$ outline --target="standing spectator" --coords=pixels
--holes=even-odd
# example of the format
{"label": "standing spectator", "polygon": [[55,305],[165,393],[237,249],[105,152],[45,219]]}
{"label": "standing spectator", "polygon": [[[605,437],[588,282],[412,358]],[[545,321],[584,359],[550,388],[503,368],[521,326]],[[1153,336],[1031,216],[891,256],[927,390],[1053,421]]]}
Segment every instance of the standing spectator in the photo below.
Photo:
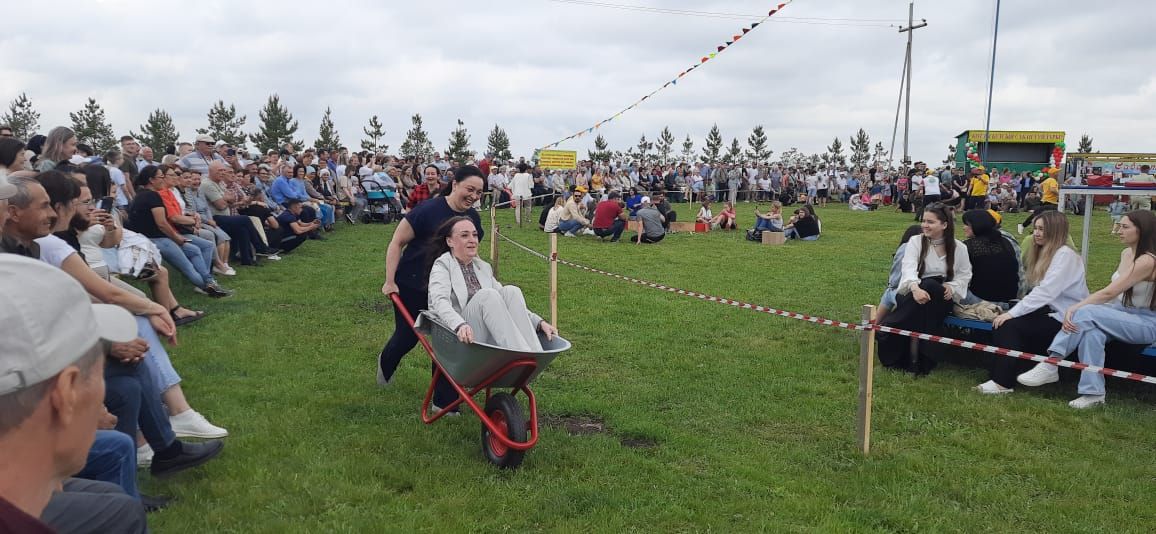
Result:
{"label": "standing spectator", "polygon": [[430,164],[425,166],[422,176],[425,179],[413,189],[409,196],[407,209],[412,210],[422,202],[428,200],[437,194],[441,186],[438,168],[434,165]]}
{"label": "standing spectator", "polygon": [[1123,201],[1121,196],[1117,195],[1114,201],[1109,205],[1108,209],[1112,223],[1112,228],[1109,235],[1115,235],[1118,233],[1120,226],[1120,221],[1128,208],[1128,204]]}
{"label": "standing spectator", "polygon": [[513,177],[511,181],[512,197],[512,202],[515,209],[515,219],[519,226],[521,226],[523,216],[529,217],[531,212],[531,202],[533,185],[533,176],[528,173],[529,167],[526,163],[520,163],[517,168],[518,172]]}
{"label": "standing spectator", "polygon": [[[1141,165],[1139,174],[1133,175],[1132,178],[1128,181],[1128,185],[1136,184],[1137,185],[1148,184],[1142,186],[1149,187],[1156,182],[1156,178],[1150,173],[1151,167],[1148,165]],[[1130,210],[1151,210],[1151,196],[1132,195],[1130,198]]]}
{"label": "standing spectator", "polygon": [[58,163],[68,161],[77,151],[78,140],[74,132],[69,128],[62,126],[58,126],[49,131],[48,135],[44,142],[43,150],[37,161],[36,170],[41,171],[53,170]]}
{"label": "standing spectator", "polygon": [[1041,204],[1033,210],[1031,214],[1024,222],[1017,225],[1017,230],[1018,234],[1023,235],[1025,226],[1031,225],[1034,218],[1044,211],[1057,210],[1059,197],[1059,185],[1055,177],[1055,173],[1049,173],[1047,177],[1040,185],[1041,197],[1040,196]]}
{"label": "standing spectator", "polygon": [[[980,166],[971,169],[971,177],[969,181],[968,196],[964,208],[965,210],[982,209],[985,207],[986,199],[990,178],[985,172],[984,167]],[[1019,232],[1022,234],[1022,227]]]}

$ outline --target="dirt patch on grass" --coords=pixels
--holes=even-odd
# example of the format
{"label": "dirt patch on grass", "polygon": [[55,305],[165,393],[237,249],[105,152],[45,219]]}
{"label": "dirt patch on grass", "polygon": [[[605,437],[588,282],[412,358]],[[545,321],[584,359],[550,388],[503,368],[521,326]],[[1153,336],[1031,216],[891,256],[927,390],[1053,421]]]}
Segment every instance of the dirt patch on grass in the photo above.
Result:
{"label": "dirt patch on grass", "polygon": [[595,416],[585,415],[565,415],[561,416],[547,415],[541,416],[542,424],[547,426],[565,429],[570,436],[591,435],[609,432],[603,419]]}
{"label": "dirt patch on grass", "polygon": [[640,437],[625,437],[620,439],[622,446],[635,449],[650,449],[658,446],[658,442],[655,440],[650,438]]}

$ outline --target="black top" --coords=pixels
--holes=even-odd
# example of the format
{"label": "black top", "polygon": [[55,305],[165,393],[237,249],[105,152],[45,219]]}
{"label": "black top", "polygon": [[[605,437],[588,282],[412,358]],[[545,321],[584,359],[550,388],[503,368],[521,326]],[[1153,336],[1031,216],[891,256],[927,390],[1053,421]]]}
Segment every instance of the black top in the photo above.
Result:
{"label": "black top", "polygon": [[70,230],[52,233],[65,242],[76,251],[79,256],[87,261],[81,249],[81,246],[79,240],[79,236],[77,232],[70,229]]}
{"label": "black top", "polygon": [[413,229],[414,237],[406,247],[400,260],[395,277],[395,281],[399,287],[405,287],[424,292],[428,283],[429,273],[428,265],[431,259],[427,257],[430,241],[440,226],[447,220],[456,216],[466,216],[473,220],[480,240],[484,234],[479,214],[473,207],[463,212],[457,212],[450,207],[445,197],[437,197],[419,204],[404,217]]}
{"label": "black top", "polygon": [[159,228],[153,215],[152,209],[158,207],[164,209],[164,203],[158,192],[148,189],[139,189],[128,208],[128,220],[125,227],[150,238],[160,238],[167,237]]}
{"label": "black top", "polygon": [[[287,230],[294,235],[298,234],[292,227],[292,223],[299,222],[299,217],[288,210],[285,210],[280,214],[276,218],[280,227]],[[284,230],[282,230],[282,235],[286,236],[290,235]]]}
{"label": "black top", "polygon": [[794,224],[794,228],[798,233],[800,238],[815,236],[819,235],[820,233],[818,222],[815,218],[809,216],[798,219]]}
{"label": "black top", "polygon": [[1011,244],[1000,235],[993,237],[974,237],[965,241],[972,267],[972,276],[969,287],[970,292],[989,302],[1008,302],[1018,297],[1019,279],[1019,261]]}

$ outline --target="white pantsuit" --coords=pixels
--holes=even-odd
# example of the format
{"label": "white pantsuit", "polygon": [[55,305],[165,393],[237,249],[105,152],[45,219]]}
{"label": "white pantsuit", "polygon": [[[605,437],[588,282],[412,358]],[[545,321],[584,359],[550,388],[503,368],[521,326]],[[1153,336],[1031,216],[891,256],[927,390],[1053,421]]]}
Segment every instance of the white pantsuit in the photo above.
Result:
{"label": "white pantsuit", "polygon": [[536,332],[542,318],[528,309],[521,291],[517,286],[504,286],[493,277],[491,265],[475,257],[471,263],[481,287],[470,299],[462,265],[447,251],[434,262],[429,278],[428,295],[428,308],[435,318],[455,332],[464,323],[468,323],[474,332],[475,341],[519,351],[541,351],[542,347]]}

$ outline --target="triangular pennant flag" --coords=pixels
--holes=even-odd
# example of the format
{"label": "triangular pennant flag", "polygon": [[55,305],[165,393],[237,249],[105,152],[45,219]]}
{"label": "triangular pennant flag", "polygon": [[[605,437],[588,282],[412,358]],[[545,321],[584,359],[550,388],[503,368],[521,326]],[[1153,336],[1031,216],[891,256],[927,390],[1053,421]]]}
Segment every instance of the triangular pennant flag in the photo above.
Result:
{"label": "triangular pennant flag", "polygon": [[741,35],[734,35],[733,38],[733,40],[737,41],[738,40],[743,36]]}
{"label": "triangular pennant flag", "polygon": [[705,63],[710,58],[706,57],[702,57],[701,59],[701,63]]}
{"label": "triangular pennant flag", "polygon": [[687,72],[688,71],[683,71],[677,76],[680,78],[684,76]]}
{"label": "triangular pennant flag", "polygon": [[750,29],[748,28],[743,28],[742,31],[744,35],[750,31]]}
{"label": "triangular pennant flag", "polygon": [[726,45],[729,46],[735,41],[728,41],[727,40]]}
{"label": "triangular pennant flag", "polygon": [[593,127],[587,129],[587,133],[588,133],[592,132],[593,128]]}
{"label": "triangular pennant flag", "polygon": [[709,57],[713,59],[716,55],[716,53],[713,53],[709,54]]}
{"label": "triangular pennant flag", "polygon": [[751,26],[752,29],[758,26],[761,23],[753,23]]}
{"label": "triangular pennant flag", "polygon": [[781,8],[785,7],[786,3],[782,3],[777,6],[777,9],[783,9]]}
{"label": "triangular pennant flag", "polygon": [[719,52],[723,51],[726,47],[721,45],[717,47],[717,51]]}
{"label": "triangular pennant flag", "polygon": [[768,13],[768,17],[771,16],[773,16],[777,11],[777,9],[773,9]]}
{"label": "triangular pennant flag", "polygon": [[676,80],[673,80],[669,83],[673,84],[677,84],[677,78]]}

